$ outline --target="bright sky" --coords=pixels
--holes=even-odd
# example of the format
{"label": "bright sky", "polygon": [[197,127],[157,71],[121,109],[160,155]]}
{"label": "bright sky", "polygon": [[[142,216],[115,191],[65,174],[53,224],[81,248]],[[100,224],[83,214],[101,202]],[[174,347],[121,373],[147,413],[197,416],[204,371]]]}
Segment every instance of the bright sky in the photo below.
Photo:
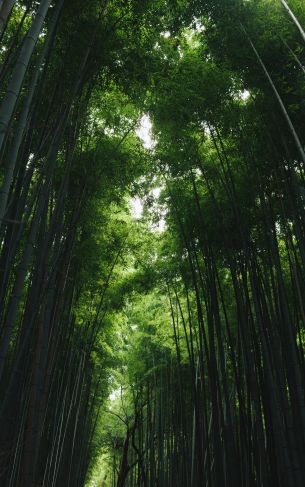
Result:
{"label": "bright sky", "polygon": [[240,97],[241,99],[245,101],[248,100],[249,96],[250,98],[250,92],[248,90],[244,90],[240,92],[239,91]]}
{"label": "bright sky", "polygon": [[136,129],[136,133],[143,143],[144,147],[147,149],[152,149],[155,147],[156,143],[153,139],[152,134],[152,123],[148,115],[144,114],[140,119],[138,128]]}
{"label": "bright sky", "polygon": [[117,397],[119,397],[121,390],[120,388],[117,389],[112,391],[112,392],[109,396],[110,401],[113,401],[117,399]]}
{"label": "bright sky", "polygon": [[[143,213],[143,205],[144,207],[143,199],[142,201],[139,197],[135,197],[131,199],[131,203],[132,211],[133,216],[136,220],[141,218]],[[165,230],[165,218],[161,215],[157,225],[152,225],[152,230],[161,232]],[[151,190],[151,194],[152,194],[154,198],[158,198],[162,189],[161,187],[158,187]]]}
{"label": "bright sky", "polygon": [[[136,129],[136,133],[139,138],[142,142],[144,147],[149,150],[153,150],[157,142],[153,139],[152,132],[152,123],[150,119],[149,115],[145,114],[140,119],[138,128]],[[132,214],[135,219],[139,219],[142,217],[143,211],[144,202],[139,197],[135,197],[131,199]],[[152,227],[153,230],[162,232],[165,228],[165,220],[161,217],[158,223],[159,224]],[[157,199],[160,194],[161,190],[160,186],[151,190],[153,197]],[[165,33],[165,37],[168,32]]]}
{"label": "bright sky", "polygon": [[135,219],[139,219],[142,217],[143,209],[143,204],[142,200],[138,197],[135,197],[131,199],[132,212],[133,216]]}

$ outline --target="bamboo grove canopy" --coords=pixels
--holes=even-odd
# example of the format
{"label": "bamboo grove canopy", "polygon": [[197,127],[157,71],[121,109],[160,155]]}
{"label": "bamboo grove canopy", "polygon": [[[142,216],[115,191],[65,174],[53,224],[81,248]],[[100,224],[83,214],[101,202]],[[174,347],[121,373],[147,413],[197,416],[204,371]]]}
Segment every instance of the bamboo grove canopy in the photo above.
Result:
{"label": "bamboo grove canopy", "polygon": [[10,487],[304,487],[305,477],[305,0],[0,0],[0,486]]}

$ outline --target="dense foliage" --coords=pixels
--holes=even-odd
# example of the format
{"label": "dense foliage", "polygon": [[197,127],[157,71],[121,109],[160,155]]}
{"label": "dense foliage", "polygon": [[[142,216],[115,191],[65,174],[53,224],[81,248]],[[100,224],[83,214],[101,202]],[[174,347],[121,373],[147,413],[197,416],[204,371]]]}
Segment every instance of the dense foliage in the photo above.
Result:
{"label": "dense foliage", "polygon": [[[0,0],[0,484],[4,487],[83,487],[224,486],[303,487],[305,480],[305,114],[305,12],[303,0],[39,0]],[[132,206],[140,206],[141,215],[133,215]]]}

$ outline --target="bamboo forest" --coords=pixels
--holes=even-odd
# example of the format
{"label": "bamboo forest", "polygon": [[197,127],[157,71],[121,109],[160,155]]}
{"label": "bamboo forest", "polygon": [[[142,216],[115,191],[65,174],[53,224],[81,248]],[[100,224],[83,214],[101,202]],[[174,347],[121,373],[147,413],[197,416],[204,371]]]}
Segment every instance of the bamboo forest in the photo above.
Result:
{"label": "bamboo forest", "polygon": [[0,0],[0,487],[305,487],[305,0]]}

